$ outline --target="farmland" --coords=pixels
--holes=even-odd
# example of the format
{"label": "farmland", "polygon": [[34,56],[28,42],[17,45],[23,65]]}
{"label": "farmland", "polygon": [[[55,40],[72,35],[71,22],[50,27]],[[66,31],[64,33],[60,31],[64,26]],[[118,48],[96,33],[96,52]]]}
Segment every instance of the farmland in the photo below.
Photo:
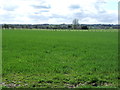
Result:
{"label": "farmland", "polygon": [[73,32],[67,31],[57,31],[23,30],[3,30],[2,33],[2,67],[2,73],[3,87],[6,88],[16,87],[20,88],[102,88],[100,87],[107,88],[113,88],[117,87],[118,83],[118,63],[117,59],[118,55],[117,56],[118,44],[118,33],[116,32],[105,32],[103,31],[99,32],[95,32],[85,31],[87,32],[77,31]]}

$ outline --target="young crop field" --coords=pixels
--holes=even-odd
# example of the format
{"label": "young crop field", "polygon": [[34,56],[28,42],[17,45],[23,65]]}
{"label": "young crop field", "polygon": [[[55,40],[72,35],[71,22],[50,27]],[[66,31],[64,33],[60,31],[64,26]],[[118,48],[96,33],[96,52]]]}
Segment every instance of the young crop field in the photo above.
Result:
{"label": "young crop field", "polygon": [[84,32],[71,31],[57,31],[53,31],[31,30],[3,30],[2,33],[2,82],[3,88],[9,88],[13,87],[18,88],[114,88],[118,87],[118,74],[118,32],[103,32],[105,31],[97,32],[92,32],[88,31]]}

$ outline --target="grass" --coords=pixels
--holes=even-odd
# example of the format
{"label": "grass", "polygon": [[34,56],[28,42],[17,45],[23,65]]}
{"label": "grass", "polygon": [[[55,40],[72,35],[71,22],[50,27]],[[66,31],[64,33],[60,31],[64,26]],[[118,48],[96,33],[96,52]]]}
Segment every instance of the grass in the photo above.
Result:
{"label": "grass", "polygon": [[62,32],[54,31],[49,31],[51,32],[45,31],[23,30],[3,30],[3,46],[2,44],[3,52],[2,62],[3,72],[3,87],[32,88],[85,88],[89,87],[94,88],[92,87],[98,88],[102,87],[115,88],[118,86],[118,64],[117,59],[118,55],[117,54],[118,44],[117,37],[118,39],[117,32],[68,32],[60,31]]}

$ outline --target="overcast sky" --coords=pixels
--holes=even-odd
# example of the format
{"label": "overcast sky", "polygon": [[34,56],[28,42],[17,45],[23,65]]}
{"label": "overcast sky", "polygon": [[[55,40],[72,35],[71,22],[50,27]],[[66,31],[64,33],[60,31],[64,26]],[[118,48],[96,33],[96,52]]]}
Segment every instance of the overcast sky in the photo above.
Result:
{"label": "overcast sky", "polygon": [[117,24],[118,22],[118,0],[0,0],[0,24],[38,24],[63,24],[63,23],[67,24],[71,24],[74,18],[75,20],[75,18],[79,19],[79,23],[82,24]]}

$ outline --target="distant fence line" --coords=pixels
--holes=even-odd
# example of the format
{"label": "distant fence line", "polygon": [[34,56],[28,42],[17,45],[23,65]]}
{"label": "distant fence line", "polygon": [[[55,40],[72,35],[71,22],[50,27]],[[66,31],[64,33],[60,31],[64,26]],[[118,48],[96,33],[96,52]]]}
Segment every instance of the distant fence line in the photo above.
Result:
{"label": "distant fence line", "polygon": [[74,31],[72,32],[76,31],[87,32],[118,32],[120,30],[116,29],[108,29],[110,30],[106,29],[92,29],[84,30],[80,29],[82,30],[78,29],[2,29],[5,30],[32,30],[36,31],[34,30],[39,31],[67,31],[69,32]]}

